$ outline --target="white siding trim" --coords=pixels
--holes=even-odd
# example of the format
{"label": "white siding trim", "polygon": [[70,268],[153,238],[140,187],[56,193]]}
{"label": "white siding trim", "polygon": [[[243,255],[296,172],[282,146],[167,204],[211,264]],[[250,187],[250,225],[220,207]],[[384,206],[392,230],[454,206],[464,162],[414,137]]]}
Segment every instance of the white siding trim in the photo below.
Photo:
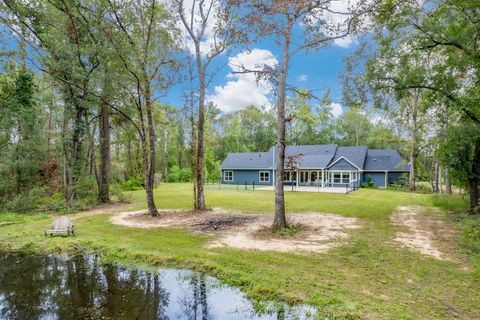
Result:
{"label": "white siding trim", "polygon": [[342,159],[343,159],[349,163],[356,168],[358,169],[356,170],[361,170],[360,168],[344,157],[342,155],[340,158],[335,161],[331,164],[326,167],[329,168],[338,162]]}

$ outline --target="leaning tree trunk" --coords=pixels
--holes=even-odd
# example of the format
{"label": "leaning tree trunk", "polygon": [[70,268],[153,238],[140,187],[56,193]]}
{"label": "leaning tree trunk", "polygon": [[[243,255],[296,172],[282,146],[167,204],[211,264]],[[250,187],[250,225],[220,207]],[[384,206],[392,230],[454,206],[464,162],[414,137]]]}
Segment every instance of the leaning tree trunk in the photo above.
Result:
{"label": "leaning tree trunk", "polygon": [[155,162],[156,158],[155,147],[155,131],[153,125],[153,105],[151,99],[151,94],[150,83],[145,79],[145,100],[147,119],[147,128],[146,132],[148,137],[148,143],[145,144],[148,145],[148,151],[145,145],[144,148],[144,156],[146,193],[148,209],[151,216],[155,217],[159,215],[159,213],[155,205],[153,192],[155,180]]}
{"label": "leaning tree trunk", "polygon": [[272,229],[288,228],[285,213],[284,185],[283,181],[285,160],[285,137],[286,125],[285,110],[286,88],[286,82],[289,59],[290,34],[291,28],[290,24],[287,24],[282,55],[282,63],[279,78],[277,100],[277,157],[275,181],[275,214]]}

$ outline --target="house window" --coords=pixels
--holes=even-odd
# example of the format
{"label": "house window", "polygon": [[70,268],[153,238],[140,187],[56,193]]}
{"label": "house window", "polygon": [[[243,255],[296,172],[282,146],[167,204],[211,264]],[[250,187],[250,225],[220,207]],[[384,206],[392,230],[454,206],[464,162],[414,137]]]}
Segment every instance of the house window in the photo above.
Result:
{"label": "house window", "polygon": [[341,173],[337,172],[336,171],[333,175],[334,181],[332,182],[337,183],[341,183]]}
{"label": "house window", "polygon": [[290,182],[290,172],[288,171],[284,171],[284,181],[288,182],[289,180]]}
{"label": "house window", "polygon": [[268,171],[260,171],[259,174],[259,181],[262,182],[270,182],[270,172]]}
{"label": "house window", "polygon": [[233,181],[233,171],[224,171],[224,181]]}
{"label": "house window", "polygon": [[342,183],[350,183],[350,173],[348,172],[343,172],[342,175]]}

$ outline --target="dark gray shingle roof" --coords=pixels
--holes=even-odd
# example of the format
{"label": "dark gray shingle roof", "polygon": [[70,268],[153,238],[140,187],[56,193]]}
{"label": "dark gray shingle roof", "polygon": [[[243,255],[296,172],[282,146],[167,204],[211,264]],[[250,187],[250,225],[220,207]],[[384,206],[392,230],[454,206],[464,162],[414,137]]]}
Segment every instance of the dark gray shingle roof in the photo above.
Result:
{"label": "dark gray shingle roof", "polygon": [[[346,159],[359,168],[365,170],[376,170],[409,171],[409,166],[401,157],[396,150],[389,149],[383,150],[373,149],[369,149],[365,146],[337,147],[334,143],[327,145],[315,145],[287,146],[286,151],[286,157],[290,156],[299,155],[300,167],[307,168],[325,168],[332,164],[342,157]],[[221,169],[270,169],[274,167],[274,149],[273,147],[267,152],[229,153],[221,165]]]}
{"label": "dark gray shingle roof", "polygon": [[390,149],[369,149],[367,152],[367,156],[365,162],[364,170],[389,170],[408,171],[410,166],[404,161],[396,150]]}
{"label": "dark gray shingle roof", "polygon": [[367,146],[350,146],[348,147],[338,147],[330,165],[337,161],[338,160],[343,157],[360,169],[364,167],[365,158],[367,150]]}
{"label": "dark gray shingle roof", "polygon": [[338,146],[334,144],[329,144],[327,145],[309,145],[287,146],[285,152],[285,157],[294,156],[299,156],[300,167],[309,168],[325,168],[333,157]]}
{"label": "dark gray shingle roof", "polygon": [[222,163],[220,167],[222,169],[263,169],[273,168],[273,157],[272,152],[256,152],[254,153],[229,153],[225,159]]}
{"label": "dark gray shingle roof", "polygon": [[306,155],[301,157],[300,160],[300,164],[299,166],[303,168],[326,168],[327,166],[330,162],[333,157],[333,154],[325,154],[321,155]]}

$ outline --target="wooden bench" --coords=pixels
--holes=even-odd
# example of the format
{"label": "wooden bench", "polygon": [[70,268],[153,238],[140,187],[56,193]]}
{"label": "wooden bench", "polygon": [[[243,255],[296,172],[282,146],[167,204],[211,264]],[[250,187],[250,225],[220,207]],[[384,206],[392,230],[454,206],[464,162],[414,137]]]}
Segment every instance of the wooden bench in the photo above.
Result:
{"label": "wooden bench", "polygon": [[68,218],[64,216],[61,216],[56,218],[50,228],[45,230],[45,236],[50,235],[50,236],[59,235],[74,236],[74,225],[70,218]]}

